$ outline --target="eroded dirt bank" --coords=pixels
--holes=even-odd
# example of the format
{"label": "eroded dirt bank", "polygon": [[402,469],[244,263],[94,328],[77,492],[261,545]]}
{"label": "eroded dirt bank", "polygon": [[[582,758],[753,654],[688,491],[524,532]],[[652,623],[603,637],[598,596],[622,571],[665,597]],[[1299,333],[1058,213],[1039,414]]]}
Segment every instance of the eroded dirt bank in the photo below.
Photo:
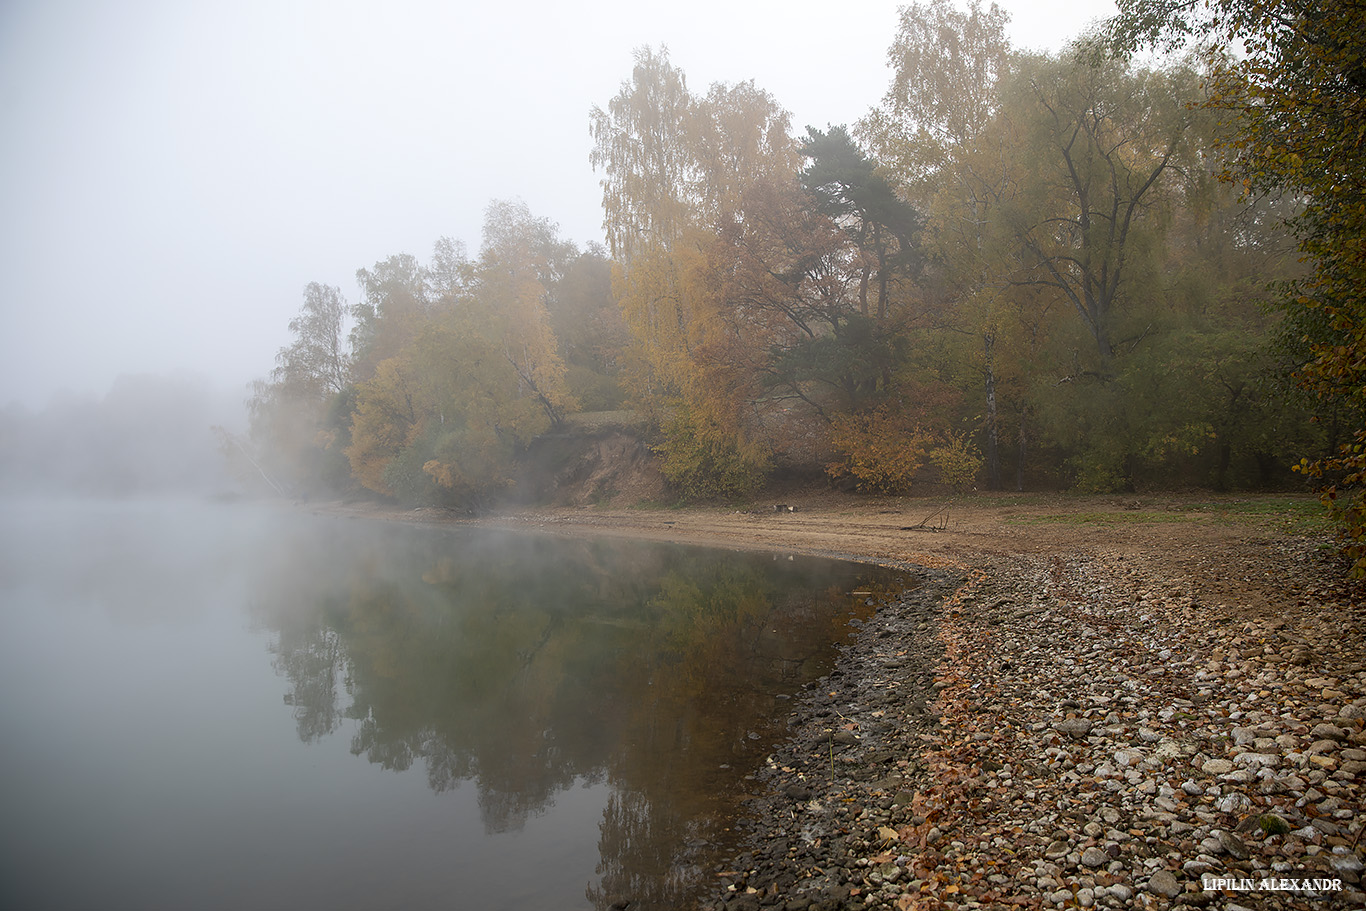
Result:
{"label": "eroded dirt bank", "polygon": [[[806,690],[790,719],[790,739],[756,774],[763,789],[748,812],[749,850],[719,871],[707,908],[987,908],[1120,907],[1291,908],[1361,907],[1362,774],[1366,772],[1366,606],[1359,587],[1345,585],[1312,540],[1289,535],[1273,501],[997,501],[955,505],[936,518],[932,502],[830,500],[787,511],[540,510],[484,521],[488,524],[820,553],[933,569],[926,586],[885,607],[862,627],[833,673]],[[1316,877],[1340,882],[1342,889],[1315,894],[1202,888],[1205,873],[1236,881]]]}

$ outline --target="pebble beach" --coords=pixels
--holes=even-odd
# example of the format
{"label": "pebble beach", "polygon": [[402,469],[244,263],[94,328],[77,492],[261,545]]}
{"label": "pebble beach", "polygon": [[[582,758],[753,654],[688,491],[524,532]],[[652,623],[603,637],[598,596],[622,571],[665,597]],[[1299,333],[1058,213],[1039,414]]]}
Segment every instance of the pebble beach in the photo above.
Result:
{"label": "pebble beach", "polygon": [[888,602],[858,629],[832,673],[806,688],[789,717],[788,737],[756,772],[745,818],[745,850],[716,872],[716,892],[702,907],[720,909],[1183,908],[1227,909],[1362,907],[1362,776],[1366,769],[1366,608],[1351,585],[1316,589],[1302,580],[1322,578],[1321,556],[1284,545],[1284,596],[1271,606],[1207,601],[1187,576],[1118,552],[1003,556],[976,560],[971,567],[923,569],[924,585]]}

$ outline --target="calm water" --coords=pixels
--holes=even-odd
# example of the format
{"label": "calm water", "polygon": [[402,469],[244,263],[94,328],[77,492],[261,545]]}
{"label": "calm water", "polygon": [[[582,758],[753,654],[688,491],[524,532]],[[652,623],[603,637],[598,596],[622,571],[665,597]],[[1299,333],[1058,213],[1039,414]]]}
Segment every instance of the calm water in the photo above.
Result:
{"label": "calm water", "polygon": [[416,528],[309,515],[266,507],[173,503],[6,503],[0,511],[0,908],[383,908],[588,909],[631,897],[642,907],[676,907],[706,881],[740,780],[779,739],[787,695],[824,671],[851,615],[867,611],[865,590],[895,584],[886,573],[843,563],[624,542],[499,535],[480,530]]}

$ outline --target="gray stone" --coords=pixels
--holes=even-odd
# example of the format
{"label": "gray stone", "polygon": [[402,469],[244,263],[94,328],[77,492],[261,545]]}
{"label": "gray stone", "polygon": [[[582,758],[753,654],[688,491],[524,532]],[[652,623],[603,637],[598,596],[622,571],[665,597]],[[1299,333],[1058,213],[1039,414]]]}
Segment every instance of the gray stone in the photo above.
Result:
{"label": "gray stone", "polygon": [[1238,792],[1232,792],[1220,798],[1216,805],[1219,811],[1225,813],[1235,813],[1246,809],[1251,806],[1251,800],[1245,795]]}
{"label": "gray stone", "polygon": [[1160,870],[1150,875],[1147,888],[1150,892],[1170,898],[1174,898],[1182,892],[1182,887],[1173,874],[1166,870]]}
{"label": "gray stone", "polygon": [[1280,757],[1271,753],[1249,752],[1238,753],[1234,758],[1233,762],[1237,765],[1253,768],[1273,768],[1279,765]]}
{"label": "gray stone", "polygon": [[1085,738],[1090,732],[1093,726],[1091,720],[1080,718],[1071,718],[1059,722],[1054,725],[1055,730],[1078,739]]}
{"label": "gray stone", "polygon": [[1322,817],[1316,817],[1311,820],[1311,825],[1327,836],[1337,836],[1341,835],[1341,829],[1331,821]]}
{"label": "gray stone", "polygon": [[1219,843],[1228,854],[1236,859],[1243,860],[1250,858],[1250,852],[1242,840],[1232,833],[1221,831],[1216,836]]}
{"label": "gray stone", "polygon": [[1096,868],[1101,867],[1109,862],[1111,858],[1105,851],[1097,847],[1093,846],[1085,849],[1081,855],[1080,862],[1087,867]]}
{"label": "gray stone", "polygon": [[1125,768],[1137,765],[1143,761],[1144,755],[1140,750],[1133,748],[1125,748],[1119,750],[1115,753],[1113,758],[1116,765],[1121,768]]}

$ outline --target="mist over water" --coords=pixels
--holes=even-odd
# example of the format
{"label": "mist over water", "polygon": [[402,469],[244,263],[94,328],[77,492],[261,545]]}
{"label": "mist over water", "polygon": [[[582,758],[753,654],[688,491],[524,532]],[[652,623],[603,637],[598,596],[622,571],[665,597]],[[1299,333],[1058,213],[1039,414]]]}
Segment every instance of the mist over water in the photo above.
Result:
{"label": "mist over water", "polygon": [[229,474],[217,427],[238,433],[246,424],[245,392],[214,387],[205,377],[183,372],[165,375],[133,374],[120,376],[103,396],[58,395],[37,411],[13,404],[0,408],[0,493],[100,496],[139,496],[177,494],[224,494],[241,486]]}
{"label": "mist over water", "polygon": [[507,535],[320,517],[274,507],[188,501],[30,501],[5,501],[0,517],[0,771],[0,906],[34,908],[394,907],[589,908],[632,897],[640,907],[673,907],[705,881],[743,777],[780,738],[785,696],[824,671],[851,615],[871,608],[848,592],[890,583],[885,573],[849,564],[624,542]]}

